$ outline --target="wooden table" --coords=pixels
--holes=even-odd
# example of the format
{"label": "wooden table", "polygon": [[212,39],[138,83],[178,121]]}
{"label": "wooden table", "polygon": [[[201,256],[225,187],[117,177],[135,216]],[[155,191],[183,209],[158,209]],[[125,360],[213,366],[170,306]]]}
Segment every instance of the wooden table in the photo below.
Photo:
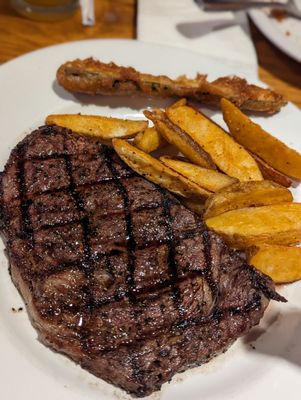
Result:
{"label": "wooden table", "polygon": [[[10,8],[7,0],[0,0],[0,64],[27,52],[43,47],[72,40],[95,38],[136,38],[136,0],[95,0],[97,24],[92,27],[82,27],[79,9],[71,18],[64,21],[49,23],[31,21],[21,17]],[[251,29],[259,60],[259,74],[261,79],[274,89],[301,108],[301,65],[288,57],[271,44],[258,30],[251,22]]]}

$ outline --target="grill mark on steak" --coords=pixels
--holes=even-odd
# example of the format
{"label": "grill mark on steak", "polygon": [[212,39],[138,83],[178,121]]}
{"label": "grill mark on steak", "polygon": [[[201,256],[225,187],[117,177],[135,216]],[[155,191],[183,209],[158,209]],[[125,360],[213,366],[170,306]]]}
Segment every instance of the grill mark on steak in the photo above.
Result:
{"label": "grill mark on steak", "polygon": [[183,316],[184,311],[181,302],[181,298],[179,290],[176,285],[178,279],[178,275],[176,262],[175,258],[174,235],[172,227],[172,219],[170,209],[170,203],[169,199],[164,191],[160,189],[157,189],[161,192],[163,199],[163,214],[165,218],[165,222],[167,235],[168,257],[168,265],[171,281],[172,294],[173,300],[178,311],[180,320]]}
{"label": "grill mark on steak", "polygon": [[[64,151],[61,153],[46,155],[42,155],[38,157],[29,155],[29,156],[26,157],[26,160],[31,161],[44,161],[56,159],[60,159],[65,156],[67,155],[67,151],[65,148]],[[45,135],[45,132],[44,133]]]}
{"label": "grill mark on steak", "polygon": [[129,253],[128,266],[128,274],[127,278],[128,288],[128,295],[131,302],[135,303],[136,301],[135,291],[134,284],[134,278],[133,278],[135,267],[135,253],[136,243],[133,235],[132,218],[130,210],[129,202],[129,198],[125,187],[120,180],[118,176],[117,172],[113,165],[112,160],[112,152],[107,146],[103,151],[106,163],[108,167],[111,172],[115,183],[123,198],[124,204],[124,211],[126,224],[127,238],[127,248]]}
{"label": "grill mark on steak", "polygon": [[[87,217],[83,216],[79,221],[82,227],[83,233],[84,254],[84,258],[82,266],[88,274],[92,268],[91,252],[88,240],[89,234],[89,221]],[[70,183],[69,186],[69,190],[72,196],[75,201],[76,206],[79,212],[81,213],[85,212],[82,200],[79,194],[76,190],[76,186],[75,186],[72,174],[72,170],[71,161],[69,156],[65,155],[64,158],[69,179]]]}
{"label": "grill mark on steak", "polygon": [[219,292],[218,287],[212,276],[212,266],[211,245],[211,238],[207,231],[203,229],[203,225],[201,223],[199,218],[195,215],[196,224],[198,229],[203,230],[203,233],[202,235],[204,243],[205,268],[203,274],[205,277],[211,291],[213,299],[214,299],[213,302],[215,305],[218,299]]}
{"label": "grill mark on steak", "polygon": [[[4,173],[6,184],[4,189],[2,177],[0,205],[6,214],[3,229],[7,242],[13,280],[27,302],[33,322],[39,331],[40,339],[53,348],[66,354],[96,375],[139,396],[150,394],[171,378],[174,373],[204,362],[224,350],[239,336],[258,323],[270,298],[284,300],[273,291],[272,282],[251,268],[215,234],[206,230],[200,218],[187,210],[168,192],[128,171],[112,149],[101,145],[95,140],[73,135],[65,129],[52,126],[34,132],[22,141],[13,151]],[[52,182],[41,182],[42,193],[37,193],[38,182],[34,182],[32,176],[55,180],[55,174],[34,175],[31,170],[24,170],[24,161],[38,167],[40,161],[46,165],[54,165],[57,171],[64,163],[66,171],[60,170],[60,189]],[[11,165],[21,167],[21,178],[17,168],[18,191],[15,190],[15,171]],[[94,169],[95,161],[103,174],[96,176]],[[27,178],[26,171],[31,173],[28,187],[23,190]],[[81,159],[80,165],[76,156],[88,153],[88,157]],[[84,180],[79,179],[78,168],[85,174]],[[23,204],[30,206],[30,212],[24,213]],[[86,171],[91,171],[92,180],[86,179]],[[30,236],[23,234],[26,229],[34,231]],[[20,222],[17,214],[21,209],[22,213]],[[43,213],[43,220],[39,220],[39,213]],[[30,226],[24,226],[27,217]]]}
{"label": "grill mark on steak", "polygon": [[223,318],[224,318],[228,315],[243,315],[248,313],[257,309],[261,306],[261,297],[256,293],[249,303],[243,307],[230,307],[222,310],[218,308],[215,310],[213,314],[208,317],[204,316],[193,318],[188,319],[180,321],[174,325],[172,329],[180,332],[187,328],[198,325],[199,324],[208,322],[212,320],[219,322]]}
{"label": "grill mark on steak", "polygon": [[[81,259],[76,262],[73,261],[60,263],[60,266],[54,266],[51,270],[51,268],[46,272],[36,272],[32,274],[33,278],[41,279],[45,279],[56,273],[58,267],[61,271],[70,268],[80,269],[83,265],[83,260]],[[135,288],[135,292],[138,296],[141,293],[146,293],[151,290],[156,288],[160,289],[161,288],[163,289],[172,286],[172,282],[176,282],[173,278],[171,279],[167,279],[163,281],[155,286],[148,286],[143,289],[139,289]],[[93,254],[93,263],[103,257],[107,260],[106,267],[109,273],[113,274],[110,260],[110,256],[119,253],[115,249],[106,253],[97,253]],[[175,245],[179,244],[183,239],[194,238],[198,233],[197,229],[196,230],[188,231],[182,234],[177,238],[174,238]],[[184,276],[178,277],[178,281],[184,280],[191,275],[198,276],[204,276],[204,271],[194,271],[185,274]],[[69,222],[65,223],[50,225],[44,225],[42,229],[48,229],[67,226],[71,223]],[[154,242],[149,242],[142,246],[137,246],[137,249],[146,249],[153,246]],[[115,297],[106,299],[105,302],[109,301],[116,301],[120,299],[120,296],[117,296],[115,300]],[[77,223],[82,221],[82,219],[71,221]],[[167,244],[168,240],[162,242],[163,244]],[[11,239],[6,242],[10,245]],[[100,303],[94,303],[97,304],[103,304],[102,302]],[[128,295],[128,291],[124,293]]]}
{"label": "grill mark on steak", "polygon": [[204,274],[209,285],[214,301],[214,303],[216,303],[218,299],[218,288],[216,283],[213,278],[212,273],[212,266],[211,245],[211,240],[210,236],[206,230],[203,233],[204,247],[205,263],[206,267],[205,268]]}
{"label": "grill mark on steak", "polygon": [[[132,218],[130,209],[129,198],[126,188],[118,178],[117,172],[113,165],[112,160],[112,153],[109,148],[104,148],[103,152],[105,159],[106,164],[111,172],[114,180],[123,198],[124,204],[124,212],[126,224],[127,238],[127,248],[129,253],[128,262],[128,275],[127,277],[128,291],[127,295],[131,303],[133,304],[137,303],[136,290],[134,286],[135,257],[136,242],[133,233]],[[132,369],[133,378],[141,385],[143,381],[143,375],[140,370],[134,354],[129,355],[129,363]],[[134,316],[136,320],[137,314],[134,308]]]}
{"label": "grill mark on steak", "polygon": [[247,264],[246,263],[245,267],[248,271],[251,278],[253,282],[254,287],[258,288],[266,297],[273,300],[282,302],[286,302],[286,299],[275,291],[271,289],[269,285],[267,283],[269,278],[266,276],[262,274],[258,274],[254,267],[251,266]]}
{"label": "grill mark on steak", "polygon": [[[63,157],[65,162],[67,174],[69,179],[69,185],[68,189],[71,195],[75,202],[76,207],[79,213],[82,217],[79,221],[82,228],[83,236],[83,258],[79,264],[78,262],[79,269],[83,268],[85,276],[89,278],[94,269],[94,261],[91,255],[91,251],[89,243],[90,231],[89,220],[85,213],[85,209],[82,198],[77,190],[76,184],[75,184],[72,172],[72,168],[71,157],[67,153],[66,144],[66,140],[64,140],[64,152],[66,152]],[[92,311],[94,308],[94,299],[88,284],[87,284],[82,287],[82,290],[87,299],[86,310],[88,315],[86,316],[87,320],[91,318]],[[79,326],[76,328],[78,332],[80,339],[80,344],[82,349],[85,350],[85,333],[83,321],[81,315]]]}
{"label": "grill mark on steak", "polygon": [[19,184],[19,190],[21,203],[22,225],[21,231],[22,237],[27,238],[33,239],[32,234],[32,229],[28,213],[28,209],[30,204],[26,196],[27,191],[26,186],[25,180],[24,165],[24,152],[25,150],[23,145],[18,147],[17,153],[18,151],[17,172],[17,181]]}

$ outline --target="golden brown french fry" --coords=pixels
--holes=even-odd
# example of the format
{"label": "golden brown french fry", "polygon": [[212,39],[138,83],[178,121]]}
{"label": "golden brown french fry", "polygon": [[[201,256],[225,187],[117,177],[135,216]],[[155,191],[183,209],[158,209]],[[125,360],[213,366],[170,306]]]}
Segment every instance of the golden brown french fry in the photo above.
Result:
{"label": "golden brown french fry", "polygon": [[151,112],[149,111],[144,112],[145,116],[151,120],[154,124],[156,128],[165,139],[168,142],[173,145],[179,150],[190,160],[194,163],[205,168],[216,169],[216,167],[208,153],[207,153],[188,135],[178,127],[170,122],[163,111],[156,109]]}
{"label": "golden brown french fry", "polygon": [[58,114],[56,115],[49,115],[46,119],[46,124],[53,124],[70,129],[74,132],[87,136],[108,140],[114,138],[129,138],[134,136],[138,133],[145,130],[148,126],[148,121],[136,120],[127,120],[116,118],[101,116],[74,114]]}
{"label": "golden brown french fry", "polygon": [[230,176],[239,179],[240,181],[263,180],[262,175],[257,164],[250,154],[240,145],[234,141],[232,137],[228,134],[220,127],[211,120],[193,108],[188,106],[178,106],[180,107],[168,108],[166,111],[168,118],[171,122],[179,127],[184,131],[210,155],[214,163],[218,166],[220,170]]}
{"label": "golden brown french fry", "polygon": [[267,132],[257,124],[252,121],[249,117],[244,114],[233,104],[225,99],[221,99],[221,106],[224,119],[231,133],[236,140],[248,150],[257,155],[267,163],[277,170],[287,175],[297,179],[301,179],[301,155],[295,150],[290,148],[285,144]]}
{"label": "golden brown french fry", "polygon": [[171,191],[172,192],[184,197],[197,197],[201,200],[205,200],[210,194],[210,193],[169,168],[155,158],[131,145],[127,141],[119,139],[113,139],[112,143],[115,150],[123,161],[136,172],[151,181]]}
{"label": "golden brown french fry", "polygon": [[152,128],[148,128],[144,131],[139,133],[135,137],[133,142],[136,147],[143,151],[147,153],[150,153],[154,151],[167,145],[167,143],[164,139],[154,127],[150,127]]}
{"label": "golden brown french fry", "polygon": [[169,107],[171,108],[175,108],[181,106],[183,106],[187,104],[187,100],[186,98],[182,98],[178,100]]}
{"label": "golden brown french fry", "polygon": [[248,258],[248,262],[260,271],[272,278],[275,283],[289,283],[301,279],[301,247],[297,247],[269,245],[260,245],[260,246],[253,248],[249,254]]}
{"label": "golden brown french fry", "polygon": [[191,181],[200,186],[212,192],[215,192],[225,187],[237,182],[237,179],[233,178],[221,173],[214,170],[208,169],[189,163],[175,159],[170,159],[172,158],[164,156],[159,158],[163,163],[169,167],[187,178]]}
{"label": "golden brown french fry", "polygon": [[205,210],[204,218],[211,218],[221,214],[232,210],[254,206],[261,206],[289,202],[293,202],[293,197],[290,191],[274,182],[270,181],[253,181],[249,182],[240,182],[227,187],[211,195],[206,202],[205,206]]}
{"label": "golden brown french fry", "polygon": [[253,159],[254,158],[258,165],[264,178],[264,179],[273,181],[285,187],[296,186],[298,183],[298,181],[276,170],[264,161],[254,154],[252,154]]}
{"label": "golden brown french fry", "polygon": [[301,203],[285,203],[283,204],[272,205],[266,206],[249,208],[245,208],[229,211],[211,218],[206,219],[207,226],[223,237],[231,246],[241,249],[255,245],[268,244],[277,244],[284,245],[297,243],[301,241]]}

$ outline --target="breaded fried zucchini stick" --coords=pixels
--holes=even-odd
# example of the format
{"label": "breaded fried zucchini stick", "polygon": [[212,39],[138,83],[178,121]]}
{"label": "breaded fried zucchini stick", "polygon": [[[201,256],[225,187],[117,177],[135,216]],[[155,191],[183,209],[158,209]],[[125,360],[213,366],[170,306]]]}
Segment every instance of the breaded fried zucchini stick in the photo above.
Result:
{"label": "breaded fried zucchini stick", "polygon": [[60,66],[57,72],[57,79],[60,85],[70,92],[74,92],[85,93],[94,95],[98,94],[103,95],[142,95],[161,97],[186,97],[204,104],[213,105],[219,105],[220,99],[225,98],[236,104],[239,108],[252,111],[257,111],[269,113],[275,113],[286,103],[282,95],[278,94],[270,89],[266,89],[250,84],[246,80],[235,76],[231,77],[222,77],[208,83],[206,75],[198,74],[195,79],[189,79],[183,75],[174,80],[164,76],[157,76],[141,73],[133,68],[119,66],[113,63],[105,63],[89,58],[84,60],[76,60],[68,62]]}

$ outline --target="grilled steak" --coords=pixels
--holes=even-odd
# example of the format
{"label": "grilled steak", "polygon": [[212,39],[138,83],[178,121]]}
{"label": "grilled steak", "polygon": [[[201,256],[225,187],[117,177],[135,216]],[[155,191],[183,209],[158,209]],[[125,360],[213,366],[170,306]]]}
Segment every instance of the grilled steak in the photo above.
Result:
{"label": "grilled steak", "polygon": [[112,149],[94,140],[77,136],[62,128],[48,126],[40,128],[29,135],[13,150],[1,178],[1,204],[2,230],[7,246],[12,278],[25,300],[29,314],[42,342],[54,349],[69,356],[93,374],[137,396],[145,396],[158,389],[177,372],[207,362],[214,356],[224,351],[238,338],[259,322],[270,298],[281,299],[274,291],[271,281],[253,270],[238,254],[228,248],[220,238],[205,228],[200,218],[189,211],[170,193],[136,175],[124,165]]}

